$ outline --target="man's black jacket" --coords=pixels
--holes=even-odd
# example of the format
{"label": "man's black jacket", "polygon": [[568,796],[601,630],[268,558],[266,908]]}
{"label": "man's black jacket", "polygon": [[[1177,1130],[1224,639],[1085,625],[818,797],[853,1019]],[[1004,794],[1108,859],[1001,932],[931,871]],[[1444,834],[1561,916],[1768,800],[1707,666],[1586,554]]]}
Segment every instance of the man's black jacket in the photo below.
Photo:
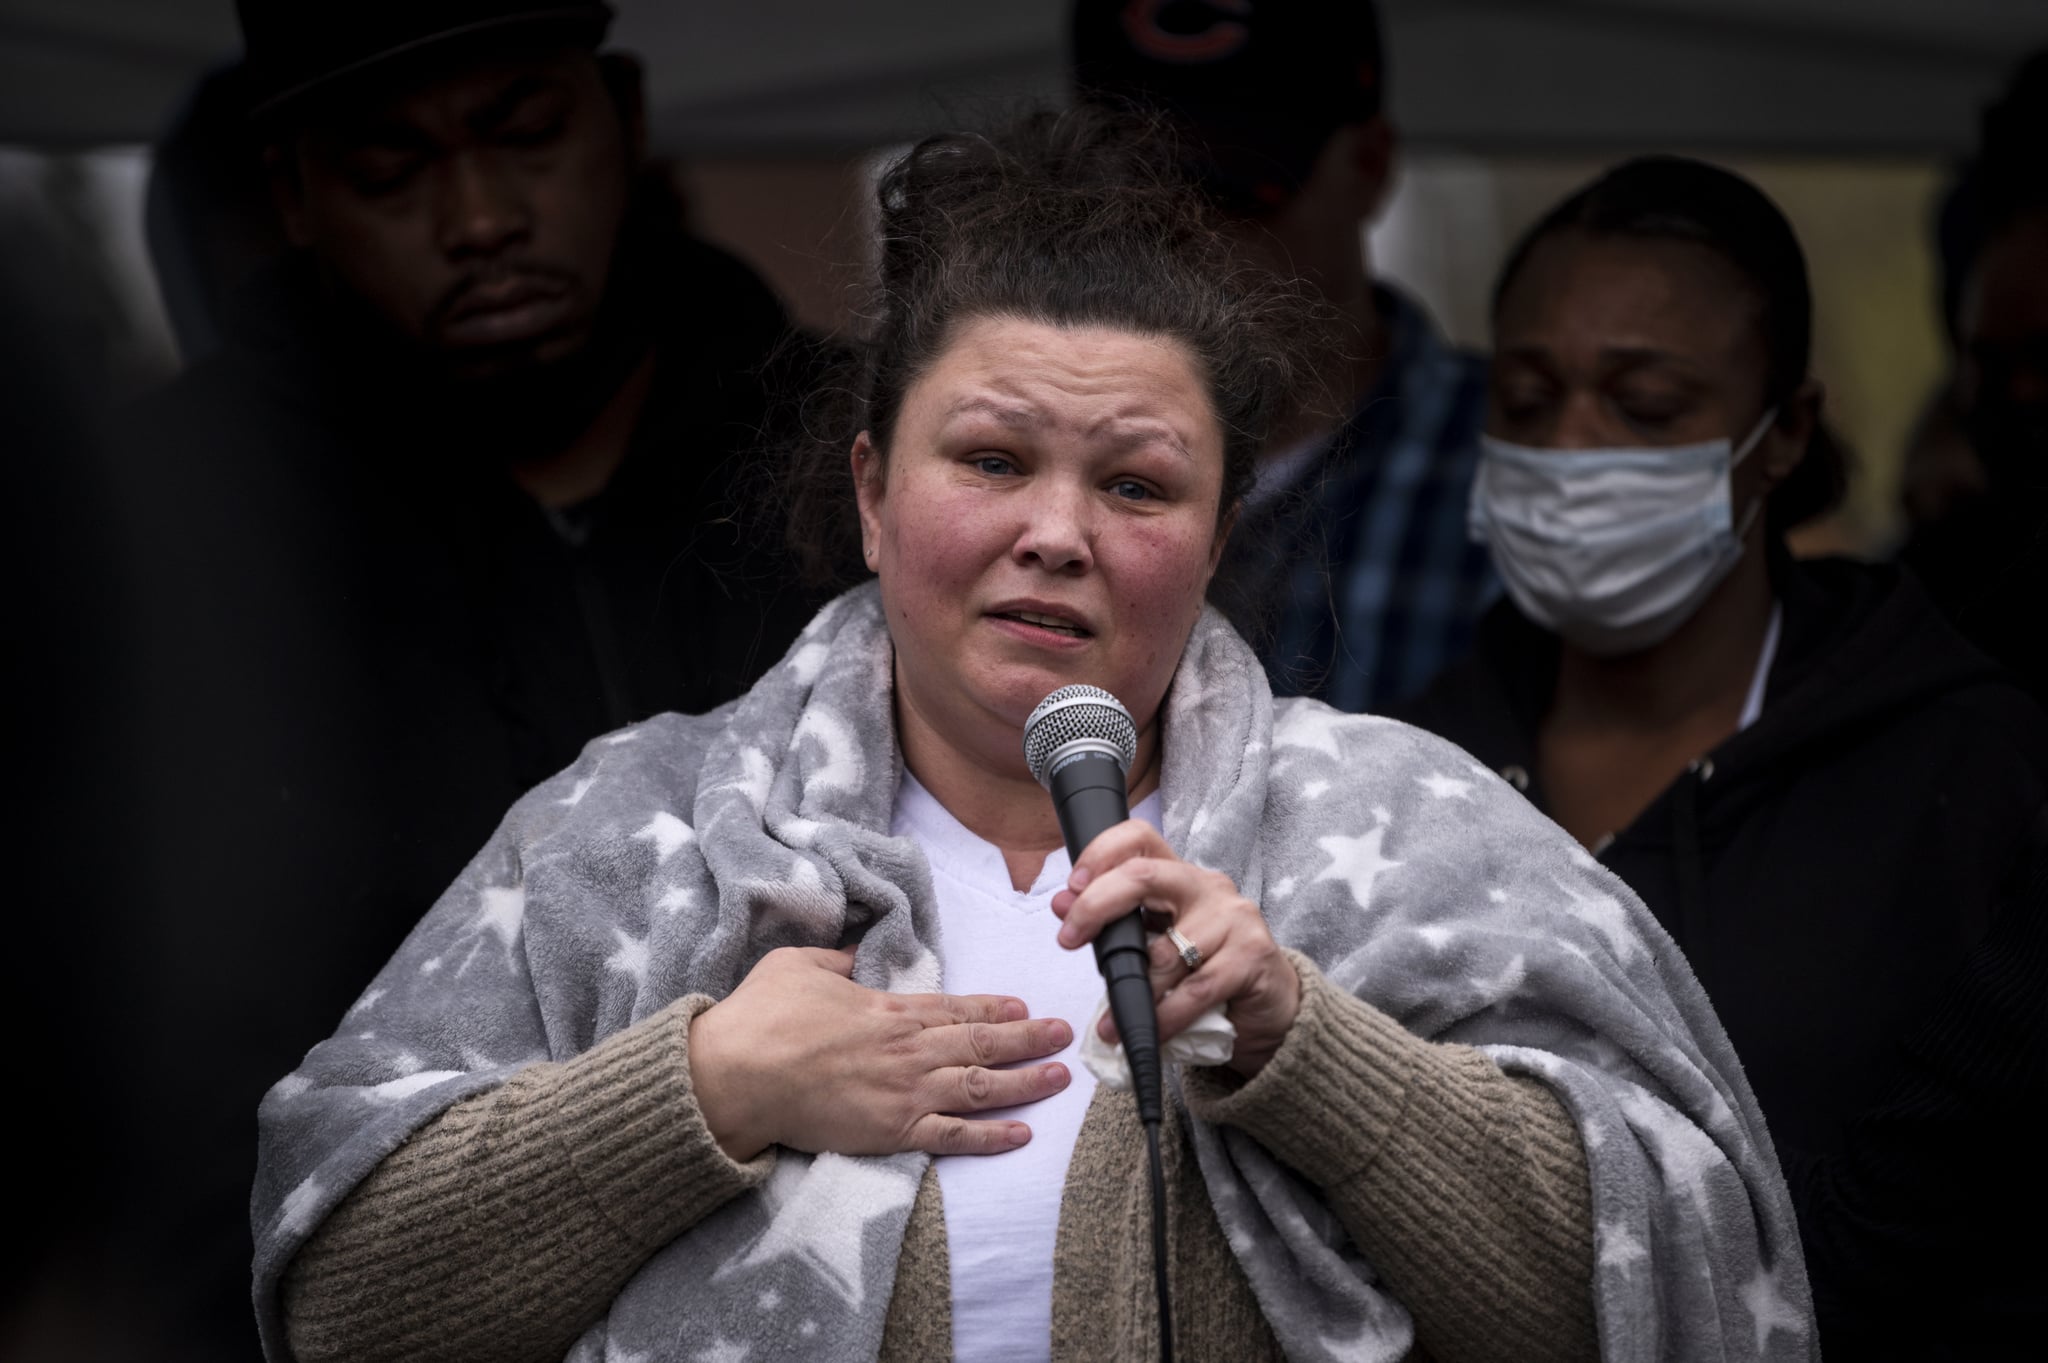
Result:
{"label": "man's black jacket", "polygon": [[[246,1214],[259,1097],[324,1035],[523,791],[568,763],[590,739],[653,712],[707,710],[739,694],[789,643],[815,603],[786,583],[761,451],[778,401],[764,373],[791,345],[782,308],[744,265],[672,230],[622,255],[595,355],[563,380],[461,395],[425,377],[378,328],[326,294],[302,262],[288,262],[251,289],[230,344],[124,416],[121,437],[126,591],[117,627],[133,667],[119,724],[126,758],[111,778],[125,833],[119,879],[123,995],[107,1005],[133,1015],[140,1112],[183,1112],[185,1121],[132,1134],[138,1258],[184,1320],[163,1323],[157,1356],[253,1357]],[[599,498],[549,514],[513,484],[506,461],[568,436],[652,347],[656,368],[626,459]]]}

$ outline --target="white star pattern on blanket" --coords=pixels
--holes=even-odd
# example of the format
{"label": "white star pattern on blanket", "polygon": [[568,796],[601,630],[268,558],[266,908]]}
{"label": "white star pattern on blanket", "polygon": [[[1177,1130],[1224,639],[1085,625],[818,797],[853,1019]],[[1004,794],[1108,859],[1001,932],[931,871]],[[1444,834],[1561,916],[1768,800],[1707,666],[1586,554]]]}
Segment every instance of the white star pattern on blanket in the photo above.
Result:
{"label": "white star pattern on blanket", "polygon": [[1641,949],[1640,942],[1629,922],[1621,902],[1612,895],[1586,892],[1574,886],[1559,884],[1567,899],[1567,911],[1600,933],[1617,959],[1626,965]]}
{"label": "white star pattern on blanket", "polygon": [[657,811],[647,824],[634,834],[635,839],[651,841],[655,847],[657,863],[664,863],[678,851],[695,840],[694,830],[673,814],[665,811]]}
{"label": "white star pattern on blanket", "polygon": [[1668,1188],[1692,1200],[1696,1215],[1704,1220],[1712,1215],[1712,1203],[1706,1183],[1716,1169],[1725,1167],[1721,1151],[1699,1128],[1662,1101],[1630,1084],[1619,1105],[1638,1135],[1644,1139],[1661,1170]]}
{"label": "white star pattern on blanket", "polygon": [[519,939],[523,922],[525,895],[522,886],[485,888],[479,897],[478,913],[471,927],[480,934],[488,932],[498,937],[509,952]]}
{"label": "white star pattern on blanket", "polygon": [[619,945],[617,950],[605,961],[607,968],[624,974],[633,980],[637,989],[644,988],[650,963],[649,943],[644,939],[636,938],[615,927],[614,933]]}
{"label": "white star pattern on blanket", "polygon": [[1332,860],[1316,877],[1315,881],[1335,880],[1343,882],[1361,909],[1370,908],[1374,886],[1381,876],[1400,867],[1403,863],[1386,859],[1381,852],[1386,828],[1380,825],[1357,837],[1331,836],[1318,839],[1318,844]]}
{"label": "white star pattern on blanket", "polygon": [[1756,1350],[1762,1353],[1773,1330],[1783,1330],[1797,1337],[1803,1337],[1808,1329],[1805,1319],[1783,1295],[1775,1269],[1764,1269],[1741,1288],[1741,1299],[1754,1323]]}
{"label": "white star pattern on blanket", "polygon": [[1471,802],[1472,782],[1455,778],[1439,773],[1433,773],[1416,779],[1435,799],[1458,799]]}
{"label": "white star pattern on blanket", "polygon": [[[505,964],[511,967],[523,931],[525,904],[525,890],[517,885],[508,887],[487,887],[479,894],[476,914],[468,928],[474,938],[457,969],[458,975],[466,972],[477,956],[486,936],[497,936],[504,949]],[[440,968],[442,958],[437,956],[421,965],[422,974],[432,974]]]}
{"label": "white star pattern on blanket", "polygon": [[1626,1226],[1618,1224],[1604,1224],[1599,1227],[1597,1235],[1598,1251],[1598,1262],[1602,1267],[1616,1269],[1624,1273],[1632,1273],[1634,1264],[1647,1258],[1647,1250],[1640,1241]]}
{"label": "white star pattern on blanket", "polygon": [[907,1209],[917,1194],[918,1178],[871,1159],[825,1154],[818,1156],[807,1166],[791,1161],[780,1166],[762,1191],[772,1213],[769,1227],[738,1262],[739,1268],[752,1268],[792,1255],[811,1266],[831,1290],[857,1311],[865,1297],[864,1242],[868,1221]]}
{"label": "white star pattern on blanket", "polygon": [[1274,749],[1299,748],[1320,752],[1334,759],[1342,759],[1339,736],[1364,727],[1389,722],[1375,717],[1354,715],[1328,709],[1297,709],[1284,727],[1276,728],[1273,743]]}

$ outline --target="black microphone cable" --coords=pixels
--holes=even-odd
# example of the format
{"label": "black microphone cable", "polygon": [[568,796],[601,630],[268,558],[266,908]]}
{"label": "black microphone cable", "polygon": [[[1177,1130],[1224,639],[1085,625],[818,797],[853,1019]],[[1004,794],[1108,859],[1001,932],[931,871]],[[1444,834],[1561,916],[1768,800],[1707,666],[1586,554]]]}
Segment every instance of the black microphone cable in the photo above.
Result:
{"label": "black microphone cable", "polygon": [[[1112,694],[1095,686],[1069,685],[1051,693],[1033,710],[1024,727],[1025,757],[1032,774],[1052,795],[1069,856],[1075,863],[1096,836],[1128,818],[1127,775],[1136,751],[1136,726],[1130,714]],[[1155,1287],[1162,1363],[1171,1363],[1173,1355],[1167,1247],[1166,1196],[1161,1147],[1161,1128],[1164,1112],[1158,1027],[1149,978],[1149,954],[1140,905],[1105,927],[1092,944],[1131,1073],[1133,1091],[1146,1137],[1150,1176]]]}

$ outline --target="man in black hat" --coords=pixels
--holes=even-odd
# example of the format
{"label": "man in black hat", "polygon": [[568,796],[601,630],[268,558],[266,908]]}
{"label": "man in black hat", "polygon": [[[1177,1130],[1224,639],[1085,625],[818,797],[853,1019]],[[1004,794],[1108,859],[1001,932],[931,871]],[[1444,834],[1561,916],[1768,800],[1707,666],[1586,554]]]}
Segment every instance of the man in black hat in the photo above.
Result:
{"label": "man in black hat", "polygon": [[336,1020],[518,796],[606,732],[661,710],[704,711],[738,694],[791,641],[813,604],[783,588],[778,530],[749,515],[775,365],[795,353],[780,305],[747,268],[684,232],[675,199],[644,165],[639,70],[630,57],[598,51],[611,11],[580,0],[239,0],[257,133],[291,253],[242,291],[223,347],[125,419],[134,686],[119,875],[129,914],[123,1008],[136,1018],[138,1217],[132,1243],[178,1320],[156,1325],[155,1357],[254,1355],[246,1217],[258,1100]]}
{"label": "man in black hat", "polygon": [[1075,0],[1071,28],[1073,71],[1078,96],[1160,112],[1176,127],[1195,176],[1247,241],[1282,271],[1314,284],[1346,325],[1329,378],[1341,410],[1306,414],[1270,448],[1217,580],[1218,598],[1261,651],[1277,692],[1313,695],[1348,710],[1375,710],[1414,693],[1467,648],[1475,623],[1499,591],[1486,552],[1466,534],[1466,510],[1485,410],[1485,361],[1448,346],[1416,303],[1371,275],[1363,233],[1389,192],[1396,138],[1384,111],[1385,60],[1372,4],[1257,4],[1239,0]]}

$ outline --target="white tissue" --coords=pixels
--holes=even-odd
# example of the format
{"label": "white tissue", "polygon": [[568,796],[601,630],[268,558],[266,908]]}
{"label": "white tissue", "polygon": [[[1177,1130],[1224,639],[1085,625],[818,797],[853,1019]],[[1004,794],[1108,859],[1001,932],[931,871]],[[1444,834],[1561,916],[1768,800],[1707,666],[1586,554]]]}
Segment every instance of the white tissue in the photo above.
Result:
{"label": "white tissue", "polygon": [[[1169,1064],[1212,1066],[1227,1063],[1234,1053],[1235,1028],[1225,1014],[1224,1004],[1215,1005],[1204,1012],[1185,1030],[1168,1040],[1162,1048],[1162,1059]],[[1100,1083],[1119,1090],[1129,1090],[1131,1083],[1130,1070],[1121,1043],[1111,1044],[1101,1040],[1097,1027],[1110,1008],[1105,994],[1081,1036],[1080,1058]]]}

